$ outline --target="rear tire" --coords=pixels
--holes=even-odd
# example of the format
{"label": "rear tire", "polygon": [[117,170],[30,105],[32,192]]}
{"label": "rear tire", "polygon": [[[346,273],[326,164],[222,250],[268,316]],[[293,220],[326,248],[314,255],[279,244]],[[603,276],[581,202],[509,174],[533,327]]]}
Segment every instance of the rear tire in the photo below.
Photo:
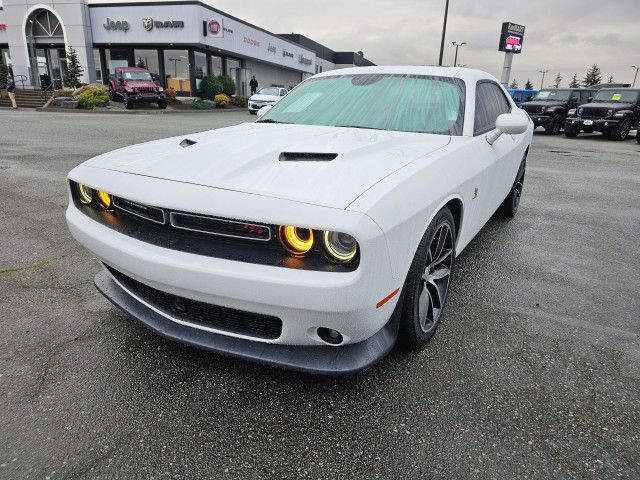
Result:
{"label": "rear tire", "polygon": [[631,123],[628,118],[621,121],[615,128],[610,131],[609,136],[613,139],[619,141],[624,141],[629,135],[631,128]]}
{"label": "rear tire", "polygon": [[510,219],[516,216],[522,195],[526,168],[526,156],[522,161],[515,180],[509,193],[497,210],[497,215],[503,218]]}
{"label": "rear tire", "polygon": [[561,132],[563,119],[560,114],[556,114],[555,116],[550,119],[544,127],[546,135],[556,135]]}
{"label": "rear tire", "polygon": [[408,273],[405,286],[406,292],[402,309],[402,316],[399,327],[398,341],[405,346],[416,348],[424,346],[434,335],[442,317],[442,313],[445,306],[455,261],[455,244],[456,236],[455,223],[451,211],[447,208],[443,208],[435,217],[427,229],[419,245]]}

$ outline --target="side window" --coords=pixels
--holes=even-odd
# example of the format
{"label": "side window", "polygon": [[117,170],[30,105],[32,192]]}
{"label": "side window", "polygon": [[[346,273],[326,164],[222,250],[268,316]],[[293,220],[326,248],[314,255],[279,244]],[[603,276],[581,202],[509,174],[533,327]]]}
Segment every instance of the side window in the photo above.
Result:
{"label": "side window", "polygon": [[581,96],[580,103],[582,104],[587,103],[589,102],[589,98],[593,96],[593,92],[589,91],[583,91],[582,93],[581,91]]}
{"label": "side window", "polygon": [[476,87],[475,113],[474,126],[474,135],[485,133],[495,128],[495,120],[501,114],[511,112],[511,105],[506,98],[500,87],[492,82],[479,82]]}
{"label": "side window", "polygon": [[522,97],[522,92],[518,92],[513,95],[513,98],[516,103],[521,101]]}

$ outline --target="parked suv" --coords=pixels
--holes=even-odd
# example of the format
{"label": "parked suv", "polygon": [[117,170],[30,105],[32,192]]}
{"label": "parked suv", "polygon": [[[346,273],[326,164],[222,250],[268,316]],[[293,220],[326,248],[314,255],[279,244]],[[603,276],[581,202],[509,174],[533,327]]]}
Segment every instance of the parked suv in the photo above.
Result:
{"label": "parked suv", "polygon": [[146,69],[137,67],[118,67],[115,74],[109,78],[109,91],[111,99],[115,101],[120,100],[125,103],[127,109],[132,109],[135,103],[156,103],[161,110],[167,108],[167,101],[162,87],[155,83],[150,73]]}
{"label": "parked suv", "polygon": [[528,113],[534,123],[535,128],[540,126],[544,127],[546,133],[552,135],[558,134],[563,127],[564,121],[569,111],[579,105],[589,102],[596,91],[589,89],[543,89],[539,91],[531,101],[523,103],[520,107]]}
{"label": "parked suv", "polygon": [[566,137],[577,137],[581,131],[589,133],[596,131],[603,133],[607,137],[618,140],[626,140],[631,130],[640,126],[640,89],[620,88],[606,88],[598,91],[594,97],[593,102],[579,107],[570,111],[564,127]]}

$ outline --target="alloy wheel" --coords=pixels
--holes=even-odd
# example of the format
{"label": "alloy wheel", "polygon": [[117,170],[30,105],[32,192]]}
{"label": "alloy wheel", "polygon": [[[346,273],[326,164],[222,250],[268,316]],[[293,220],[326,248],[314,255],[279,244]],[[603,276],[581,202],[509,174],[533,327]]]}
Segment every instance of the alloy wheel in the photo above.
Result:
{"label": "alloy wheel", "polygon": [[422,331],[428,333],[435,328],[439,320],[448,294],[453,258],[453,234],[449,224],[443,222],[435,233],[429,247],[425,269],[419,284],[418,305],[419,324]]}

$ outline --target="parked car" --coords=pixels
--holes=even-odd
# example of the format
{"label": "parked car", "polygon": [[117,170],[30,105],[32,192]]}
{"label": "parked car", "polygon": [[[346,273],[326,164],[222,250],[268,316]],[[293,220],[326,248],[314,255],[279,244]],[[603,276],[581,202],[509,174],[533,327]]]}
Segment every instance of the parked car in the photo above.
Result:
{"label": "parked car", "polygon": [[268,105],[273,105],[288,93],[288,89],[281,87],[263,87],[248,99],[248,109],[250,114],[256,114],[259,109]]}
{"label": "parked car", "polygon": [[569,110],[590,101],[596,91],[591,89],[543,89],[538,92],[531,101],[523,103],[521,106],[529,115],[534,123],[535,128],[542,126],[547,134],[554,135],[559,133],[563,127],[564,121]]}
{"label": "parked car", "polygon": [[98,289],[114,304],[158,334],[186,344],[237,357],[309,372],[338,375],[357,372],[383,357],[399,339],[414,348],[427,344],[441,322],[456,258],[495,213],[510,219],[518,212],[534,125],[493,76],[477,70],[436,67],[384,67],[376,66],[325,72],[309,78],[274,105],[262,108],[257,122],[150,142],[100,155],[73,169],[68,175],[70,202],[65,216],[72,235],[101,261],[104,268],[94,279]]}
{"label": "parked car", "polygon": [[531,100],[536,94],[539,90],[517,89],[508,89],[509,92],[517,106],[519,106],[523,103]]}
{"label": "parked car", "polygon": [[566,137],[577,137],[581,131],[589,133],[597,131],[602,133],[609,138],[620,140],[625,140],[632,129],[640,128],[640,89],[620,88],[607,88],[597,91],[592,103],[586,104],[570,111],[564,127]]}
{"label": "parked car", "polygon": [[123,101],[126,105],[126,109],[132,109],[136,103],[156,103],[161,110],[167,108],[167,102],[163,87],[155,83],[149,71],[143,68],[135,67],[117,67],[114,75],[110,76],[109,81],[109,91],[111,99],[115,101]]}

